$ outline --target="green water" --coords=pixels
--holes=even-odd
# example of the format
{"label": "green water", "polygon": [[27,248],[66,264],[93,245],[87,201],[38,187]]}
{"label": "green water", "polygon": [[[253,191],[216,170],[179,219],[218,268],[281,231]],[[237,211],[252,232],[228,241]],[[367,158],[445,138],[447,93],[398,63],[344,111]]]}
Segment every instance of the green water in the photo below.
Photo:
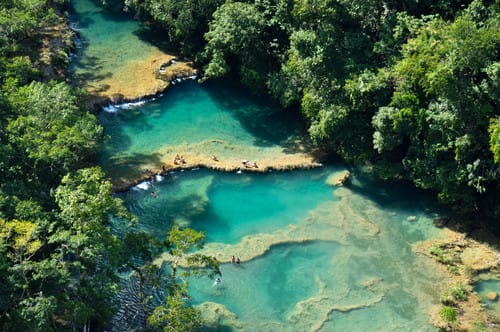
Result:
{"label": "green water", "polygon": [[71,64],[73,79],[77,81],[96,82],[102,79],[112,77],[118,68],[124,66],[128,63],[141,59],[149,55],[154,46],[146,38],[150,33],[149,29],[125,13],[112,13],[102,8],[99,4],[100,0],[71,0],[72,11],[70,17],[76,24],[75,26],[80,36],[80,54]]}
{"label": "green water", "polygon": [[286,144],[297,135],[298,119],[292,114],[288,114],[265,98],[258,99],[250,95],[237,85],[226,82],[211,82],[201,85],[193,81],[188,81],[170,88],[166,96],[146,104],[142,107],[123,111],[102,112],[100,118],[105,128],[108,139],[104,148],[102,163],[113,168],[123,164],[124,159],[134,164],[142,162],[158,162],[155,152],[165,148],[174,147],[183,150],[189,150],[207,154],[216,154],[219,158],[236,153],[247,147],[253,147],[262,151],[286,148]]}
{"label": "green water", "polygon": [[[191,170],[169,173],[159,181],[142,184],[118,195],[139,218],[138,227],[162,239],[174,222],[205,231],[207,239],[206,251],[226,260],[232,255],[247,257],[240,265],[226,263],[221,266],[222,282],[215,286],[209,279],[193,279],[190,283],[192,303],[222,313],[220,330],[277,331],[433,331],[428,312],[439,302],[441,274],[435,271],[430,261],[412,252],[412,246],[419,241],[441,236],[431,221],[441,213],[429,198],[404,186],[381,184],[352,169],[352,184],[347,188],[336,188],[328,184],[328,177],[342,169],[342,165],[326,165],[314,170],[257,174],[220,173],[206,170]],[[231,82],[219,81],[201,85],[188,81],[172,88],[162,97],[136,108],[100,113],[107,137],[102,150],[101,164],[111,177],[121,168],[125,171],[142,163],[159,161],[159,152],[171,147],[189,147],[195,150],[214,149],[228,156],[249,151],[272,154],[278,151],[295,149],[294,143],[300,132],[297,120],[264,98],[257,98]],[[144,57],[149,46],[144,40],[144,28],[130,18],[110,15],[88,0],[71,1],[75,7],[83,41],[83,55],[73,63],[76,79],[97,80],[113,75],[116,65]],[[114,231],[122,231],[118,222]]]}
{"label": "green water", "polygon": [[[329,187],[324,184],[324,172],[319,170],[258,175],[254,176],[217,173],[201,170],[171,173],[161,182],[155,182],[147,191],[136,188],[118,195],[128,203],[132,212],[141,216],[141,227],[160,237],[164,235],[173,222],[178,222],[207,232],[207,240],[228,243],[237,243],[243,236],[260,232],[270,232],[305,218],[310,210],[320,202],[326,200],[335,200]],[[154,190],[159,196],[154,198],[149,194]]]}
{"label": "green water", "polygon": [[[430,261],[413,253],[412,245],[418,241],[438,236],[440,231],[433,226],[432,219],[439,214],[429,199],[402,186],[385,187],[372,181],[354,178],[350,189],[335,188],[327,184],[328,176],[339,169],[334,166],[326,166],[319,169],[258,175],[217,173],[205,170],[170,173],[161,181],[134,188],[119,195],[140,219],[140,228],[162,237],[173,223],[177,222],[206,232],[208,241],[228,244],[224,259],[243,253],[232,251],[230,244],[237,244],[248,236],[275,234],[269,241],[269,250],[239,265],[229,263],[221,265],[222,282],[214,288],[212,279],[195,279],[190,282],[194,305],[209,301],[221,304],[238,317],[238,323],[247,331],[307,331],[321,326],[320,331],[433,331],[427,310],[438,303],[440,273],[434,272]],[[297,228],[306,227],[314,239],[303,243],[286,234],[291,226]],[[229,319],[221,319],[228,326],[236,323]],[[160,197],[151,197],[150,191],[158,193]],[[289,238],[288,242],[280,243],[279,238]]]}
{"label": "green water", "polygon": [[479,280],[474,290],[478,293],[485,308],[494,318],[495,322],[496,321],[500,320],[500,303],[499,299],[493,300],[488,299],[488,294],[494,292],[500,295],[500,281],[494,276],[484,275],[480,275]]}

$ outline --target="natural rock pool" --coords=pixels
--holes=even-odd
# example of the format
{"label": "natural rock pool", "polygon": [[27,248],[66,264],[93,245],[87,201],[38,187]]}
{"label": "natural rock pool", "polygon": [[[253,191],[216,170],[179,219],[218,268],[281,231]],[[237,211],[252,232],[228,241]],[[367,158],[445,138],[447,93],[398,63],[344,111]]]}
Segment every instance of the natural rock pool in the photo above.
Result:
{"label": "natural rock pool", "polygon": [[[193,305],[199,306],[212,324],[210,331],[434,331],[430,316],[438,305],[446,277],[431,259],[414,251],[413,247],[421,241],[443,237],[443,231],[433,225],[432,220],[442,214],[432,197],[404,185],[378,183],[361,169],[351,169],[350,184],[344,187],[333,186],[332,181],[346,167],[337,163],[319,164],[313,155],[295,114],[284,111],[268,99],[254,96],[233,82],[221,81],[198,84],[194,81],[187,81],[172,88],[156,99],[118,107],[109,107],[99,115],[107,135],[102,148],[100,163],[117,188],[126,189],[116,194],[140,219],[137,227],[162,239],[174,223],[206,232],[207,244],[202,251],[221,260],[222,281],[215,287],[210,279],[192,279],[189,286]],[[76,79],[84,81],[90,92],[102,98],[132,98],[155,93],[139,71],[146,66],[158,69],[164,60],[171,59],[144,38],[149,31],[131,18],[106,12],[89,0],[72,1],[79,24],[83,48],[72,70]],[[167,165],[164,176],[135,185],[150,170],[156,171]],[[186,157],[186,165],[174,165],[172,159],[177,153]],[[259,168],[247,168],[241,160],[255,161]],[[483,284],[480,293],[497,285],[492,282]],[[231,263],[231,255],[241,257],[241,265]],[[282,173],[276,169],[294,169]],[[167,258],[157,257],[158,264]]]}
{"label": "natural rock pool", "polygon": [[[126,100],[133,100],[144,96],[153,95],[165,89],[169,84],[168,80],[159,79],[157,72],[161,65],[174,59],[173,55],[163,52],[167,46],[160,39],[150,38],[155,34],[152,29],[132,19],[132,15],[120,11],[112,12],[103,8],[99,0],[77,0],[71,2],[70,20],[79,37],[77,41],[77,56],[71,63],[72,81],[82,86],[89,92],[91,104],[101,104],[109,100],[117,101]],[[195,72],[188,61],[178,61],[170,67],[166,76],[191,75]]]}
{"label": "natural rock pool", "polygon": [[[411,246],[418,241],[439,236],[441,231],[433,226],[432,219],[439,214],[429,199],[404,187],[386,187],[371,181],[354,177],[349,188],[331,186],[328,182],[329,176],[340,169],[332,165],[309,171],[274,172],[266,174],[227,174],[204,170],[169,173],[161,182],[153,182],[148,187],[141,185],[119,195],[140,219],[140,228],[162,237],[174,222],[206,232],[208,243],[202,251],[221,260],[222,282],[216,286],[208,278],[192,279],[190,286],[194,304],[201,305],[208,312],[225,313],[219,321],[224,325],[240,327],[246,331],[359,331],[434,330],[428,314],[439,302],[442,274],[436,269],[432,260],[414,253]],[[239,256],[243,262],[239,265],[231,263],[231,255]],[[150,196],[152,190],[160,196]]]}
{"label": "natural rock pool", "polygon": [[[212,168],[229,171],[235,171],[241,168],[245,171],[265,171],[268,167],[281,168],[312,167],[316,165],[311,155],[306,153],[307,149],[304,142],[300,140],[299,118],[291,112],[286,112],[266,98],[253,96],[243,89],[230,82],[209,82],[202,85],[190,80],[169,89],[166,96],[150,102],[141,107],[120,111],[119,107],[109,108],[99,116],[106,130],[106,142],[103,148],[102,163],[105,169],[112,170],[113,182],[119,188],[127,187],[130,179],[141,178],[150,170],[160,170],[162,166],[191,168],[202,165]],[[173,160],[177,154],[184,156],[186,164],[174,165]],[[248,168],[242,164],[242,160],[249,160]],[[212,160],[212,156],[217,156],[217,161]],[[257,167],[251,165],[256,161]]]}

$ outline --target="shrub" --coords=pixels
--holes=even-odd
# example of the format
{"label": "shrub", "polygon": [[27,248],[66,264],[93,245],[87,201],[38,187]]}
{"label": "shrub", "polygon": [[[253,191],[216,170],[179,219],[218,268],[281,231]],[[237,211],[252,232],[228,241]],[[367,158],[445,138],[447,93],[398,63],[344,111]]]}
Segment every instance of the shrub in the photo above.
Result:
{"label": "shrub", "polygon": [[449,287],[445,291],[441,296],[440,300],[442,304],[446,305],[450,305],[452,306],[456,305],[458,301],[463,301],[467,300],[468,295],[467,294],[467,287],[460,283],[458,283]]}
{"label": "shrub", "polygon": [[431,246],[429,250],[429,253],[434,256],[435,256],[438,261],[444,264],[451,265],[453,265],[460,262],[460,258],[458,257],[456,253],[447,249],[444,249],[440,246],[436,244],[432,246]]}
{"label": "shrub", "polygon": [[460,283],[454,284],[456,285],[451,286],[451,294],[456,300],[463,301],[467,300],[468,294],[467,296],[467,291],[466,287],[462,284]]}
{"label": "shrub", "polygon": [[449,270],[452,274],[457,275],[459,275],[460,274],[459,269],[455,266],[451,265],[450,267],[449,265]]}
{"label": "shrub", "polygon": [[457,320],[457,313],[455,309],[451,307],[447,306],[444,306],[439,312],[440,317],[444,320],[449,324],[452,324],[456,322]]}

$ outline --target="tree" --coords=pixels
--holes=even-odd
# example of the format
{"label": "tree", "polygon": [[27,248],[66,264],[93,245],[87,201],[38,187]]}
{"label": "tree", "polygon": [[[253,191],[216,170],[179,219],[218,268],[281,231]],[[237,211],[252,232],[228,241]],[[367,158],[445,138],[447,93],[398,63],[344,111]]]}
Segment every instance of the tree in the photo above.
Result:
{"label": "tree", "polygon": [[[58,225],[56,231],[51,234],[48,239],[49,243],[56,246],[53,257],[61,261],[71,276],[67,292],[68,300],[72,301],[70,314],[81,325],[89,323],[96,328],[101,326],[111,318],[117,307],[118,278],[116,272],[124,258],[119,256],[121,248],[121,243],[116,236],[112,235],[109,223],[111,216],[118,216],[125,220],[133,219],[126,210],[122,201],[112,197],[112,187],[109,181],[104,180],[104,174],[100,168],[94,167],[79,170],[64,177],[55,194],[56,201],[60,209]],[[69,287],[72,283],[78,287]]]}
{"label": "tree", "polygon": [[0,9],[0,41],[7,43],[18,43],[32,36],[38,31],[49,25],[51,25],[55,22],[60,22],[61,18],[55,14],[53,9],[50,5],[55,2],[61,2],[61,0],[55,1],[39,0],[23,1],[3,0]]}
{"label": "tree", "polygon": [[394,65],[391,75],[396,85],[388,107],[381,107],[372,120],[375,128],[374,139],[375,146],[386,161],[401,161],[405,172],[420,187],[439,191],[439,198],[465,211],[490,210],[496,204],[491,191],[497,191],[498,179],[487,136],[490,119],[496,115],[496,73],[494,63],[498,62],[498,45],[500,45],[499,22],[496,14],[490,17],[487,24],[478,25],[469,14],[462,14],[451,24],[436,18],[421,29],[416,37],[408,40],[403,49],[402,58]]}
{"label": "tree", "polygon": [[187,305],[180,294],[168,295],[165,305],[156,307],[151,315],[148,319],[149,324],[156,330],[167,332],[185,332],[197,331],[203,324],[203,322],[200,311]]}
{"label": "tree", "polygon": [[[128,288],[138,290],[132,294],[127,289],[122,296],[128,299],[127,303],[121,304],[125,307],[123,311],[134,312],[135,320],[125,316],[121,319],[119,329],[128,329],[140,326],[145,330],[150,329],[166,331],[190,331],[202,325],[201,313],[187,302],[189,278],[207,276],[211,278],[220,274],[218,261],[206,255],[197,254],[196,250],[203,247],[204,239],[204,234],[188,228],[182,229],[175,225],[169,232],[165,241],[159,241],[148,234],[143,232],[129,232],[123,239],[121,256],[130,257],[123,267],[123,271],[129,272],[129,283],[135,285]],[[169,253],[167,261],[160,265],[152,260],[165,250]]]}
{"label": "tree", "polygon": [[[163,331],[194,331],[201,327],[203,323],[200,311],[188,305],[184,299],[188,297],[188,278],[192,276],[207,276],[212,278],[216,275],[221,275],[219,268],[219,262],[213,258],[205,255],[198,254],[193,250],[202,249],[205,237],[203,233],[187,228],[182,229],[175,225],[170,231],[167,237],[167,247],[172,258],[170,265],[171,269],[171,283],[165,303],[155,308],[148,319],[149,324],[156,330]],[[182,271],[179,275],[177,274],[178,266],[181,261],[183,262]]]}
{"label": "tree", "polygon": [[168,40],[178,47],[182,53],[190,55],[195,55],[203,49],[204,45],[203,35],[207,32],[208,24],[214,12],[224,1],[218,0],[189,0],[185,1],[165,0],[148,0],[144,1],[128,0],[125,5],[135,7],[137,11],[143,10],[151,16],[168,34]]}
{"label": "tree", "polygon": [[204,35],[207,42],[204,53],[204,56],[208,59],[208,63],[205,67],[205,74],[206,78],[212,78],[221,77],[227,74],[232,66],[238,69],[239,75],[243,83],[257,90],[258,89],[264,87],[269,59],[266,52],[265,33],[266,22],[264,16],[253,3],[229,2],[220,6],[213,14],[213,19],[210,23],[210,30]]}
{"label": "tree", "polygon": [[9,98],[13,108],[19,111],[19,116],[8,123],[7,129],[10,135],[10,142],[25,153],[24,167],[29,176],[37,176],[44,172],[52,180],[82,164],[97,151],[99,138],[102,133],[102,129],[94,116],[83,111],[80,107],[82,101],[81,96],[75,95],[65,83],[52,83],[48,85],[37,82],[33,82],[29,85],[22,87]]}
{"label": "tree", "polygon": [[493,154],[495,164],[499,164],[500,162],[500,117],[496,117],[498,118],[491,119],[490,122],[489,128],[490,138],[490,149]]}
{"label": "tree", "polygon": [[[62,5],[62,0],[48,1],[44,0],[14,1],[0,1],[0,176],[2,180],[0,187],[0,331],[52,331],[79,330],[90,325],[93,330],[100,330],[115,312],[118,283],[116,269],[122,257],[116,257],[121,244],[111,233],[109,226],[110,215],[128,216],[124,207],[112,197],[111,186],[99,169],[74,171],[91,162],[97,150],[102,129],[94,116],[87,112],[81,91],[72,89],[65,83],[51,82],[47,84],[33,81],[40,78],[35,67],[39,35],[46,27],[62,22],[54,14],[53,6]],[[75,173],[66,176],[58,190],[62,177],[70,171]]]}

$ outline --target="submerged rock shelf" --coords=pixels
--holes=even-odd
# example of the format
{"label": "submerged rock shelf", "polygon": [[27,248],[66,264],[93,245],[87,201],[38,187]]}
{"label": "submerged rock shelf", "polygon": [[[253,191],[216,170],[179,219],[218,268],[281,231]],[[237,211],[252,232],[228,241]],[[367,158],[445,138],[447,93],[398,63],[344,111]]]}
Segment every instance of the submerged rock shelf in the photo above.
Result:
{"label": "submerged rock shelf", "polygon": [[153,49],[149,58],[128,63],[122,66],[117,65],[116,71],[111,75],[100,80],[86,82],[84,87],[89,93],[89,102],[91,107],[107,105],[113,103],[132,102],[156,96],[166,90],[170,85],[181,81],[187,78],[197,77],[198,71],[190,61],[179,61],[165,68],[161,66],[177,58],[173,55],[167,54],[157,49]]}
{"label": "submerged rock shelf", "polygon": [[[211,242],[197,252],[210,256],[216,256],[221,263],[230,263],[232,258],[226,253],[233,253],[240,258],[242,262],[247,262],[262,256],[274,246],[293,243],[305,243],[313,241],[331,241],[348,246],[349,237],[361,234],[367,238],[375,237],[380,231],[379,227],[360,212],[353,209],[350,203],[353,194],[349,189],[339,188],[335,192],[335,196],[341,199],[337,201],[324,203],[309,213],[308,217],[298,224],[294,224],[269,234],[262,233],[246,236],[237,244],[230,244]],[[169,253],[165,253],[154,262],[158,265],[171,260]],[[181,260],[178,265],[186,265]],[[367,201],[367,205],[371,204]]]}
{"label": "submerged rock shelf", "polygon": [[273,171],[285,171],[299,169],[309,169],[323,166],[320,162],[317,162],[313,156],[305,154],[293,154],[277,153],[269,157],[265,156],[256,159],[257,167],[251,165],[247,166],[241,163],[244,159],[239,156],[235,156],[228,158],[214,160],[211,155],[206,155],[190,152],[179,154],[184,157],[185,162],[173,163],[176,153],[171,152],[158,156],[159,162],[154,164],[135,165],[128,162],[121,164],[120,161],[115,159],[114,170],[111,174],[111,181],[115,191],[124,191],[144,181],[152,180],[154,182],[157,175],[166,175],[168,172],[190,170],[200,168],[205,168],[223,172],[236,172],[241,173],[245,172],[262,173]]}
{"label": "submerged rock shelf", "polygon": [[178,60],[175,55],[165,52],[158,40],[154,41],[150,38],[152,34],[151,28],[132,19],[126,20],[123,13],[116,15],[107,11],[102,7],[91,1],[72,1],[71,29],[78,35],[77,50],[70,67],[74,83],[86,89],[89,95],[89,106],[94,107],[127,101],[136,101],[142,98],[154,96],[162,92],[172,83],[184,78],[198,75],[198,71],[192,62],[186,59]]}

